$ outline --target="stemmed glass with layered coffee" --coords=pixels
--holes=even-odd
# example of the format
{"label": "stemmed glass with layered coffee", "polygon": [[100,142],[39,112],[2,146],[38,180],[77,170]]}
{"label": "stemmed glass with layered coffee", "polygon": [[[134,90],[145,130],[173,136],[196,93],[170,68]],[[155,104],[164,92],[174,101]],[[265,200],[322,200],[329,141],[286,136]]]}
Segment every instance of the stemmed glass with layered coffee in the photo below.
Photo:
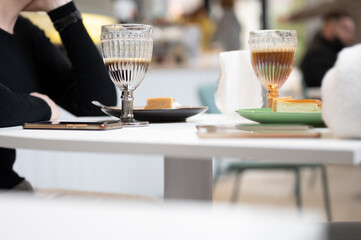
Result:
{"label": "stemmed glass with layered coffee", "polygon": [[133,92],[141,83],[144,79],[151,61],[153,46],[153,37],[152,39],[153,30],[152,26],[139,24],[116,24],[112,25],[104,25],[101,29],[101,36],[102,54],[104,62],[110,77],[113,82],[122,92],[121,98],[122,104],[122,109],[120,118],[124,125],[139,126],[148,125],[148,122],[141,122],[134,119],[133,110]]}
{"label": "stemmed glass with layered coffee", "polygon": [[267,107],[272,107],[273,101],[274,98],[278,98],[278,90],[286,81],[290,75],[294,66],[297,44],[297,32],[294,30],[261,30],[259,31],[254,31],[250,32],[249,43],[252,65],[257,77],[267,91]]}

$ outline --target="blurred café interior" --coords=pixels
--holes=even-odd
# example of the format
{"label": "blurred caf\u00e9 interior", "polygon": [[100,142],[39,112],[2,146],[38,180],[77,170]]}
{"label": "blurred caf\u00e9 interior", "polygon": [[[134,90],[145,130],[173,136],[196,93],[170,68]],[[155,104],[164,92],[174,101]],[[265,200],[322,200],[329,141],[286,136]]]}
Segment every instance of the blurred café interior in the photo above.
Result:
{"label": "blurred caf\u00e9 interior", "polygon": [[[180,104],[186,106],[208,106],[208,114],[224,112],[214,100],[214,94],[220,81],[220,53],[228,51],[247,50],[250,31],[262,29],[297,29],[298,44],[294,70],[286,83],[279,91],[280,97],[292,96],[296,98],[321,98],[320,86],[313,86],[306,83],[302,69],[302,62],[315,37],[324,27],[327,15],[339,11],[352,17],[353,25],[347,30],[352,31],[348,47],[361,42],[361,1],[355,0],[101,0],[73,0],[82,13],[84,23],[94,42],[100,50],[100,30],[102,25],[120,23],[141,23],[153,25],[154,40],[152,61],[145,79],[135,92],[134,106],[144,106],[148,97],[173,97]],[[277,167],[255,166],[250,163],[241,166],[237,165],[238,159],[228,158],[221,159],[213,158],[213,203],[234,204],[256,208],[285,209],[289,212],[296,212],[301,208],[305,211],[318,212],[322,221],[332,220],[338,222],[361,222],[361,167],[338,164],[331,165],[316,164],[289,169],[281,164]],[[88,196],[98,199],[136,199],[157,204],[161,201],[163,194],[163,176],[164,168],[162,156],[150,155],[88,153],[39,151],[20,149],[17,152],[16,171],[30,181],[36,190],[36,194],[58,198],[75,195]],[[43,29],[52,42],[62,48],[59,36],[45,13],[22,13]],[[202,95],[202,90],[208,90],[207,94],[213,96],[211,101]],[[61,118],[65,119],[71,115],[63,110]]]}

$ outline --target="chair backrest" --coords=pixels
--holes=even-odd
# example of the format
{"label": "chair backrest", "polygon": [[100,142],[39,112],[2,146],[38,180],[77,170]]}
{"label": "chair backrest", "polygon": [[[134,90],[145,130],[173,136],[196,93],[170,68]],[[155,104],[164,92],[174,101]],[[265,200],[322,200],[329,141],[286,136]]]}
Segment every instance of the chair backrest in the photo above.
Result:
{"label": "chair backrest", "polygon": [[207,114],[208,113],[220,113],[220,112],[217,107],[215,102],[215,98],[216,84],[214,83],[209,83],[211,84],[206,84],[201,86],[198,90],[198,94],[200,98],[202,105],[208,106]]}

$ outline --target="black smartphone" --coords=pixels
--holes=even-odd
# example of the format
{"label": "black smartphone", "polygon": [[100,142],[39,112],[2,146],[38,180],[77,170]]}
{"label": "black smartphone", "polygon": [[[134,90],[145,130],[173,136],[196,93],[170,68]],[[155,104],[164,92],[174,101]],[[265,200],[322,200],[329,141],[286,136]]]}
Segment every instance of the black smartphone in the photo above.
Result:
{"label": "black smartphone", "polygon": [[69,130],[102,130],[115,129],[119,129],[123,127],[123,123],[118,121],[107,121],[87,122],[65,121],[41,121],[43,122],[27,123],[26,123],[21,126],[25,129],[48,129]]}

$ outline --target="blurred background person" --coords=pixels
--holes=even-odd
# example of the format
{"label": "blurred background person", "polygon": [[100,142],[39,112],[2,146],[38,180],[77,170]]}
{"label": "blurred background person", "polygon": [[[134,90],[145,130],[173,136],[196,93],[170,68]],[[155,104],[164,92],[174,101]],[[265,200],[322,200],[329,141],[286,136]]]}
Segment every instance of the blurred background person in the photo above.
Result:
{"label": "blurred background person", "polygon": [[197,0],[195,5],[194,3],[194,9],[189,10],[184,14],[183,18],[185,22],[186,23],[193,24],[197,26],[201,31],[201,37],[200,44],[202,49],[204,50],[208,50],[211,48],[211,44],[212,40],[216,27],[216,25],[212,19],[210,18],[206,3],[206,2],[201,1]]}
{"label": "blurred background person", "polygon": [[338,53],[345,47],[353,44],[355,32],[355,23],[352,17],[346,13],[342,12],[330,12],[323,17],[324,21],[322,29],[316,35],[306,53],[302,61],[300,66],[306,86],[309,87],[320,87],[323,78],[327,71],[332,68],[336,61]]}
{"label": "blurred background person", "polygon": [[220,20],[217,25],[217,29],[214,35],[213,40],[216,44],[219,44],[220,48],[224,51],[239,50],[241,45],[240,40],[241,26],[236,16],[234,9],[234,0],[220,0],[221,5],[223,10],[223,14]]}

